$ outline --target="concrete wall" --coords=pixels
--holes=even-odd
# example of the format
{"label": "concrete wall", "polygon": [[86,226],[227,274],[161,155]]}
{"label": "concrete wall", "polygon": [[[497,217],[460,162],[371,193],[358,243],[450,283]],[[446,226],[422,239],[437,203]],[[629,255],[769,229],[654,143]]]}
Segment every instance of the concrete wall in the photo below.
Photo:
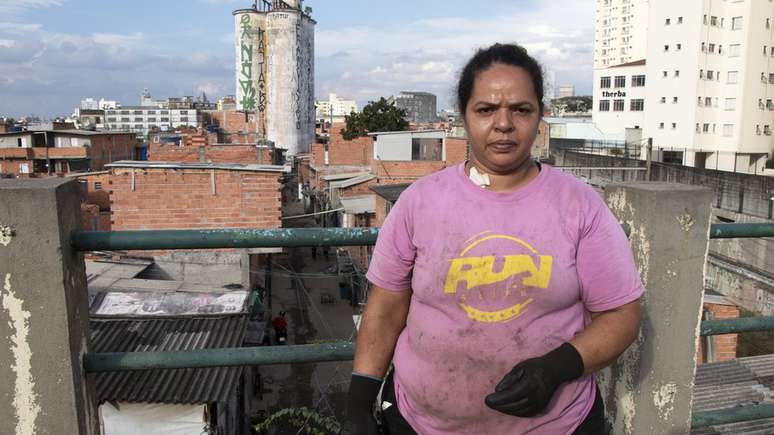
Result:
{"label": "concrete wall", "polygon": [[412,161],[412,138],[432,138],[443,139],[445,135],[444,131],[416,132],[408,131],[404,133],[381,134],[375,135],[374,146],[374,158],[379,160],[408,161]]}
{"label": "concrete wall", "polygon": [[80,189],[76,181],[57,178],[40,180],[0,180],[0,349],[0,434],[99,434],[93,382],[83,372],[83,356],[89,349],[88,307],[85,268],[82,254],[73,251],[70,241],[71,232],[80,228]]}
{"label": "concrete wall", "polygon": [[614,364],[599,374],[601,392],[606,402],[608,419],[615,434],[687,434],[690,428],[692,393],[696,362],[696,344],[698,340],[698,326],[702,308],[703,274],[710,220],[711,191],[700,187],[662,183],[608,184],[605,194],[607,203],[620,222],[627,224],[631,230],[629,239],[638,269],[646,289],[642,299],[643,319],[639,336],[635,342]]}
{"label": "concrete wall", "polygon": [[28,135],[21,134],[23,135],[14,135],[0,136],[0,148],[18,148],[18,139],[21,138],[22,142],[22,147],[27,148],[32,146],[32,134],[26,134]]}

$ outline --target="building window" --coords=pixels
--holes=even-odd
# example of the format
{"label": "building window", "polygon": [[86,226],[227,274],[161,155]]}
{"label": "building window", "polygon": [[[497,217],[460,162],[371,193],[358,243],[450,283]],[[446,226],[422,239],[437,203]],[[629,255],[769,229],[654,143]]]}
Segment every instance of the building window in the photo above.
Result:
{"label": "building window", "polygon": [[680,71],[679,70],[675,70],[674,73],[674,77],[679,77],[680,73]]}
{"label": "building window", "polygon": [[643,111],[644,109],[644,100],[642,99],[633,99],[631,100],[630,101],[630,111]]}
{"label": "building window", "polygon": [[662,157],[662,162],[669,164],[676,164],[681,165],[683,162],[683,151],[664,151]]}
{"label": "building window", "polygon": [[705,13],[703,16],[703,24],[706,24],[704,25],[708,24],[707,16]]}
{"label": "building window", "polygon": [[758,99],[758,105],[759,109],[764,109],[765,107],[762,99]]}
{"label": "building window", "polygon": [[708,46],[708,49],[710,53],[714,53],[715,51],[715,45],[714,43],[710,43]]}
{"label": "building window", "polygon": [[774,84],[774,73],[769,73],[769,76],[768,83],[773,84]]}
{"label": "building window", "polygon": [[100,182],[95,182],[94,186],[94,190],[101,190],[102,188],[102,183]]}
{"label": "building window", "polygon": [[741,30],[742,28],[742,18],[743,17],[739,16],[738,17],[734,17],[732,18],[731,27],[732,30]]}
{"label": "building window", "polygon": [[769,125],[764,125],[764,129],[763,131],[765,135],[771,135],[771,130]]}
{"label": "building window", "polygon": [[673,130],[676,129],[677,125],[674,121],[672,124],[671,122],[671,127]]}
{"label": "building window", "polygon": [[718,54],[722,54],[723,53],[722,44],[718,45]]}
{"label": "building window", "polygon": [[624,109],[624,100],[622,99],[615,99],[617,100],[613,100],[613,111],[623,111]]}
{"label": "building window", "polygon": [[766,18],[765,25],[766,29],[770,29],[770,18]]}
{"label": "building window", "polygon": [[134,127],[134,129],[138,130],[142,130],[143,127],[142,124],[135,124]]}
{"label": "building window", "polygon": [[700,97],[699,95],[698,100],[697,102],[698,106],[702,106],[702,100],[703,102],[701,95]]}
{"label": "building window", "polygon": [[706,53],[707,49],[706,48],[706,44],[707,43],[703,42],[701,44],[701,52]]}
{"label": "building window", "polygon": [[670,25],[670,18],[666,18],[665,21],[665,25]]}
{"label": "building window", "polygon": [[615,88],[622,88],[626,86],[626,76],[615,76],[615,79],[614,84]]}
{"label": "building window", "polygon": [[709,80],[713,80],[714,78],[713,72],[712,70],[708,70],[706,76],[707,79]]}
{"label": "building window", "polygon": [[724,124],[723,127],[723,136],[725,137],[729,137],[733,136],[733,124]]}
{"label": "building window", "polygon": [[[772,99],[767,99],[766,102],[766,108],[770,110],[774,110],[774,101],[773,103]],[[762,107],[762,104],[761,105]]]}
{"label": "building window", "polygon": [[703,133],[709,133],[709,123],[704,123],[703,126]]}
{"label": "building window", "polygon": [[133,114],[136,115],[141,115],[142,113],[142,111],[140,110],[137,110],[133,111]]}
{"label": "building window", "polygon": [[156,122],[156,118],[155,118],[151,117],[153,118],[149,118],[146,120],[150,123],[154,123]]}
{"label": "building window", "polygon": [[741,52],[741,44],[730,44],[729,47],[729,57],[739,57]]}
{"label": "building window", "polygon": [[711,16],[710,19],[710,25],[713,26],[717,26],[718,23],[717,16]]}
{"label": "building window", "polygon": [[711,97],[705,97],[705,106],[710,107],[712,106],[712,101]]}
{"label": "building window", "polygon": [[759,124],[757,124],[756,127],[756,135],[761,135],[761,129]]}
{"label": "building window", "polygon": [[604,89],[605,88],[610,88],[611,83],[611,79],[608,75],[607,77],[601,77],[600,83],[600,87]]}
{"label": "building window", "polygon": [[122,117],[121,120],[121,122],[126,123],[130,122],[130,118],[126,117]]}
{"label": "building window", "polygon": [[673,104],[679,103],[678,102],[678,97],[676,96],[674,97],[673,98]]}
{"label": "building window", "polygon": [[703,69],[700,69],[699,73],[699,77],[700,79],[704,79],[704,73]]}
{"label": "building window", "polygon": [[660,123],[659,124],[659,129],[664,129],[664,123],[662,122]]}
{"label": "building window", "polygon": [[668,76],[668,72],[667,71],[663,71],[663,77],[667,77]]}
{"label": "building window", "polygon": [[699,123],[696,123],[695,128],[696,133],[700,133],[701,132],[701,128]]}
{"label": "building window", "polygon": [[109,117],[111,118],[107,118],[107,122],[109,123],[113,123],[116,122],[117,118],[113,117]]}
{"label": "building window", "polygon": [[738,83],[738,71],[728,71],[727,76],[727,83],[730,84],[734,84]]}
{"label": "building window", "polygon": [[442,158],[442,146],[443,140],[439,138],[412,138],[412,161],[440,161]]}
{"label": "building window", "polygon": [[609,111],[610,109],[610,101],[608,100],[600,100],[599,103],[599,111]]}
{"label": "building window", "polygon": [[682,24],[683,22],[683,17],[681,16],[679,17],[678,18],[678,24]]}
{"label": "building window", "polygon": [[679,43],[677,44],[676,45],[676,50],[679,50],[677,51],[681,50],[681,44]]}
{"label": "building window", "polygon": [[726,98],[725,101],[724,106],[724,110],[728,111],[732,111],[735,110],[736,102],[736,98]]}
{"label": "building window", "polygon": [[773,57],[774,57],[774,46],[770,47],[770,56]]}
{"label": "building window", "polygon": [[633,75],[631,79],[631,86],[634,87],[640,87],[645,86],[645,75]]}
{"label": "building window", "polygon": [[143,118],[139,117],[135,117],[134,120],[136,122],[143,122]]}
{"label": "building window", "polygon": [[669,45],[664,45],[664,49],[665,53],[667,51],[669,51]]}

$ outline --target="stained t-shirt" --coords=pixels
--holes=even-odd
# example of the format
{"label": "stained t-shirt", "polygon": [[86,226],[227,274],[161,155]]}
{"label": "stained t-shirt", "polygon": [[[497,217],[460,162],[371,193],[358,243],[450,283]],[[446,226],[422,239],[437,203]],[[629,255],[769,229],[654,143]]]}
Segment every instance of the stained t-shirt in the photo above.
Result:
{"label": "stained t-shirt", "polygon": [[571,176],[544,164],[537,177],[521,188],[508,192],[491,192],[470,182],[461,164],[419,179],[403,192],[382,226],[367,275],[372,283],[390,291],[413,291],[406,326],[399,336],[394,355],[396,397],[401,414],[419,434],[571,434],[588,413],[592,405],[596,387],[591,374],[561,385],[544,413],[528,419],[511,416],[487,408],[483,400],[510,369],[522,360],[542,355],[575,337],[590,321],[590,312],[607,311],[638,299],[644,291],[627,239],[619,224],[595,190]]}

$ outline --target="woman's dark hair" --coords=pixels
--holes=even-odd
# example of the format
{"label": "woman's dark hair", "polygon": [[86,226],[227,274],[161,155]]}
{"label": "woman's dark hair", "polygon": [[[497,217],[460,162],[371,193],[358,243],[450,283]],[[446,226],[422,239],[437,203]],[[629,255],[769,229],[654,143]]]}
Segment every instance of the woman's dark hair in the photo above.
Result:
{"label": "woman's dark hair", "polygon": [[478,50],[474,56],[470,59],[461,72],[457,88],[457,102],[459,110],[464,119],[466,108],[472,94],[475,79],[479,73],[496,63],[523,68],[530,75],[539,104],[541,113],[544,107],[543,100],[544,93],[542,69],[538,61],[529,55],[524,47],[516,44],[503,44],[497,43],[487,48]]}

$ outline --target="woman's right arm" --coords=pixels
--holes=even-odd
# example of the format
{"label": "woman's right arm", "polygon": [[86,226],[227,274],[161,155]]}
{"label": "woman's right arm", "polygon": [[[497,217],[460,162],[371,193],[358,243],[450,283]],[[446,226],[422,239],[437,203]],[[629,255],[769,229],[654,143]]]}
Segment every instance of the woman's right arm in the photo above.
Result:
{"label": "woman's right arm", "polygon": [[379,378],[384,377],[390,364],[398,338],[405,326],[412,292],[408,291],[391,291],[374,285],[370,291],[368,301],[362,319],[356,342],[356,349],[353,366],[353,371],[359,374]]}

